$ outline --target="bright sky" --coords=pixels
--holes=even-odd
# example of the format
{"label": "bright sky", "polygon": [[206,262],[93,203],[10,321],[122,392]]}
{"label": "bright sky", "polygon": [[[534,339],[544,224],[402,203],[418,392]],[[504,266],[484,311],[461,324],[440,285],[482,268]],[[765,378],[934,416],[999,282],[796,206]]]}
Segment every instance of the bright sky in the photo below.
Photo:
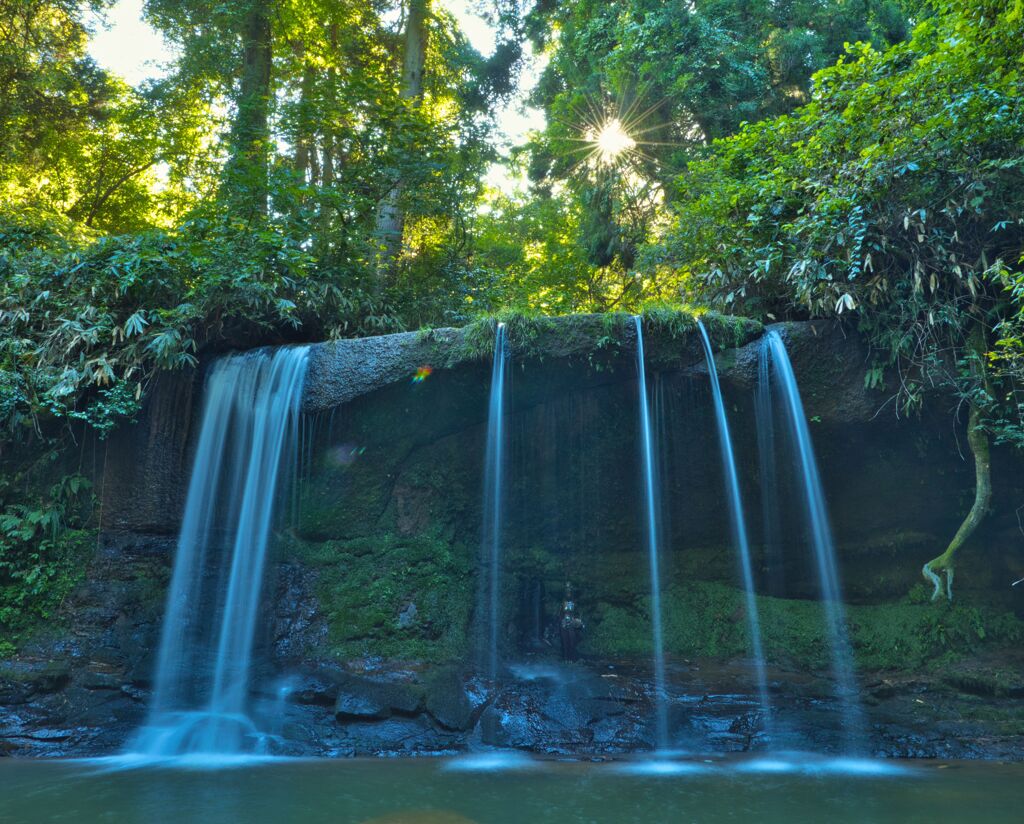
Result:
{"label": "bright sky", "polygon": [[[106,25],[98,25],[90,44],[90,53],[99,64],[134,85],[163,74],[165,65],[173,58],[173,51],[159,34],[142,19],[143,0],[119,0],[105,15]],[[501,147],[506,150],[511,146],[524,142],[528,131],[544,128],[543,113],[536,109],[524,107],[523,100],[527,91],[534,85],[542,68],[542,60],[530,52],[523,69],[517,94],[498,112],[497,121],[502,134]],[[495,46],[495,33],[488,23],[472,10],[470,0],[439,0],[439,4],[449,10],[457,19],[473,46],[484,55],[491,55]],[[513,182],[506,166],[497,163],[488,173],[488,184],[506,190]]]}
{"label": "bright sky", "polygon": [[165,39],[142,19],[143,0],[119,0],[105,15],[107,27],[97,24],[89,48],[90,54],[103,67],[119,75],[132,85],[137,85],[145,80],[161,76],[164,72],[161,64],[166,63],[174,56]]}

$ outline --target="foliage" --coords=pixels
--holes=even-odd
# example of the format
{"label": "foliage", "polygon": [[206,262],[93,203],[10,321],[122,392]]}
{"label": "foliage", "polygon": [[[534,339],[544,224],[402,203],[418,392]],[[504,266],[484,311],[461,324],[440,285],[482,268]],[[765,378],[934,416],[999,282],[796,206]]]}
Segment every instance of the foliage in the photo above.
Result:
{"label": "foliage", "polygon": [[[125,232],[173,221],[198,198],[208,177],[196,159],[210,135],[209,109],[191,88],[154,84],[136,90],[97,66],[87,54],[87,13],[102,10],[111,0],[31,2],[0,1],[0,152],[0,200],[6,213],[28,212],[66,218],[81,228]],[[169,164],[170,172],[163,182],[156,173],[160,164]]]}
{"label": "foliage", "polygon": [[37,621],[51,619],[66,595],[84,574],[84,563],[96,540],[95,531],[81,528],[89,517],[91,496],[90,481],[78,474],[71,474],[43,491],[31,489],[35,484],[32,477],[0,475],[0,620],[0,656],[9,655]]}
{"label": "foliage", "polygon": [[[741,124],[790,111],[808,99],[811,74],[835,61],[846,42],[865,41],[884,47],[905,37],[907,13],[893,0],[761,3],[738,0],[635,0],[612,4],[591,0],[568,2],[538,2],[526,22],[536,46],[548,49],[551,58],[531,98],[547,114],[548,126],[530,144],[530,174],[545,197],[555,187],[555,198],[570,200],[582,230],[576,247],[598,271],[610,268],[622,274],[635,270],[637,249],[654,238],[660,227],[664,203],[676,199],[673,176],[711,140],[734,133]],[[596,159],[593,140],[611,120],[617,120],[636,145],[614,158]],[[657,298],[658,269],[644,273],[656,289],[644,288],[642,298]]]}
{"label": "foliage", "polygon": [[154,370],[192,367],[201,349],[287,338],[301,328],[306,336],[363,333],[392,328],[397,322],[379,309],[357,288],[342,288],[335,272],[324,273],[282,221],[257,232],[240,229],[224,219],[197,217],[173,233],[158,230],[76,244],[63,241],[45,226],[0,220],[0,324],[5,332],[0,347],[0,404],[3,425],[12,439],[45,432],[47,420],[67,418],[83,420],[104,433],[119,419],[131,416]]}
{"label": "foliage", "polygon": [[[1024,82],[1019,42],[1024,33],[1024,7],[1019,0],[989,0],[968,4],[936,0],[909,40],[883,52],[859,43],[838,64],[815,75],[812,101],[792,114],[747,127],[715,145],[707,159],[692,163],[676,183],[677,213],[663,243],[647,253],[648,266],[676,268],[687,291],[732,309],[773,317],[798,311],[815,316],[854,316],[876,349],[866,382],[877,384],[885,367],[895,366],[898,379],[892,396],[897,410],[918,407],[926,390],[936,387],[958,393],[968,410],[968,441],[976,471],[974,503],[945,551],[922,567],[937,597],[942,589],[937,571],[946,570],[946,594],[952,599],[954,555],[984,519],[991,502],[989,440],[1020,441],[1022,407],[1014,379],[1020,311],[1011,298],[1024,248],[1024,114],[1019,105]],[[993,350],[990,331],[999,328],[1002,342]]]}
{"label": "foliage", "polygon": [[812,102],[789,116],[746,127],[736,136],[717,143],[709,158],[694,163],[675,183],[679,195],[676,216],[663,244],[648,251],[650,265],[679,267],[686,288],[720,305],[756,315],[853,315],[875,343],[883,364],[896,361],[904,367],[899,389],[904,406],[916,404],[925,386],[946,383],[969,393],[981,385],[958,369],[973,322],[990,328],[1005,317],[1009,301],[1000,283],[1020,260],[1024,121],[1019,105],[1021,85],[1019,50],[1014,46],[1022,26],[1019,2],[995,2],[980,4],[938,4],[939,13],[918,24],[911,39],[883,53],[859,44],[839,64],[816,75]]}

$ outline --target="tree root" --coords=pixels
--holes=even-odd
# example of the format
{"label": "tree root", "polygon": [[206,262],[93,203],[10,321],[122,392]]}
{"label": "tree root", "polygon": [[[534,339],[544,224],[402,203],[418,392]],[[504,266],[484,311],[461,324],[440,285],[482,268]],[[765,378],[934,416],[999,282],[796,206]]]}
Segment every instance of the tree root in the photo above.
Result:
{"label": "tree root", "polygon": [[[942,592],[942,580],[938,574],[933,570],[932,565],[938,563],[938,558],[925,564],[922,568],[922,573],[926,580],[933,584],[934,590],[931,597],[932,602],[937,600]],[[949,601],[953,600],[953,586],[954,570],[951,566],[945,567],[946,579],[946,594]]]}
{"label": "tree root", "polygon": [[988,511],[992,495],[991,480],[989,439],[981,423],[981,412],[976,404],[971,403],[968,425],[968,442],[975,461],[975,498],[971,508],[946,550],[939,556],[926,563],[921,570],[924,578],[934,586],[932,601],[936,600],[942,592],[942,583],[938,572],[945,571],[946,577],[946,593],[948,600],[953,601],[954,555],[974,532]]}

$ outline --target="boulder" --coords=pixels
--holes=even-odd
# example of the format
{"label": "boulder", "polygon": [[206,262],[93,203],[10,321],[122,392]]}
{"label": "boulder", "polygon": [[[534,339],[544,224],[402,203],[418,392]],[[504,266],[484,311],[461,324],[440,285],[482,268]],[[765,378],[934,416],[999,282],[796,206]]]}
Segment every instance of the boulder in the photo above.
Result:
{"label": "boulder", "polygon": [[466,691],[463,678],[458,669],[454,667],[439,667],[428,674],[425,680],[425,710],[443,727],[450,730],[466,730],[472,726],[475,708]]}
{"label": "boulder", "polygon": [[423,703],[423,690],[419,685],[391,680],[372,679],[346,673],[339,678],[337,697],[335,701],[335,714],[341,720],[355,718],[369,718],[382,719],[397,714],[409,716],[417,714]]}

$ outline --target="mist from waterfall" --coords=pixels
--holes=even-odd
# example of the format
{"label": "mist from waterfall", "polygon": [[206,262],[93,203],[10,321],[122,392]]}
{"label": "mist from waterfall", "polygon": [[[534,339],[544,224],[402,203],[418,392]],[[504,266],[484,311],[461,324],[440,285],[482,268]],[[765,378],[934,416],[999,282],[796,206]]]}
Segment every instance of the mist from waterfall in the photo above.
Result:
{"label": "mist from waterfall", "polygon": [[711,343],[704,325],[698,319],[697,323],[705,355],[714,404],[726,491],[729,507],[732,538],[738,557],[743,582],[747,620],[756,686],[761,707],[767,714],[770,708],[760,620],[755,589],[751,555],[733,446]]}
{"label": "mist from waterfall", "polygon": [[776,330],[768,330],[763,344],[769,350],[776,385],[781,393],[782,406],[795,447],[797,468],[803,490],[803,499],[809,534],[814,553],[829,644],[832,668],[837,694],[843,706],[848,749],[859,749],[864,736],[864,726],[854,670],[852,650],[848,635],[832,533],[809,429],[792,366],[783,340]]}
{"label": "mist from waterfall", "polygon": [[483,481],[483,519],[481,533],[481,552],[482,570],[478,614],[486,617],[486,644],[485,665],[487,676],[492,680],[497,678],[499,667],[499,649],[501,553],[502,521],[506,434],[505,427],[505,402],[507,371],[509,357],[505,323],[498,323],[496,328],[490,390],[487,437]]}
{"label": "mist from waterfall", "polygon": [[191,754],[241,754],[262,752],[266,739],[248,713],[248,692],[267,551],[280,478],[293,470],[297,453],[300,410],[308,347],[287,347],[227,356],[214,363],[206,382],[200,431],[163,623],[149,719],[130,748],[135,752],[157,757]]}
{"label": "mist from waterfall", "polygon": [[663,750],[668,747],[668,722],[660,577],[660,542],[657,513],[659,497],[654,455],[651,414],[648,401],[642,321],[641,316],[635,316],[634,321],[637,339],[637,356],[639,417],[641,433],[641,454],[645,496],[645,519],[651,590],[652,657],[654,676],[656,740],[658,749]]}

